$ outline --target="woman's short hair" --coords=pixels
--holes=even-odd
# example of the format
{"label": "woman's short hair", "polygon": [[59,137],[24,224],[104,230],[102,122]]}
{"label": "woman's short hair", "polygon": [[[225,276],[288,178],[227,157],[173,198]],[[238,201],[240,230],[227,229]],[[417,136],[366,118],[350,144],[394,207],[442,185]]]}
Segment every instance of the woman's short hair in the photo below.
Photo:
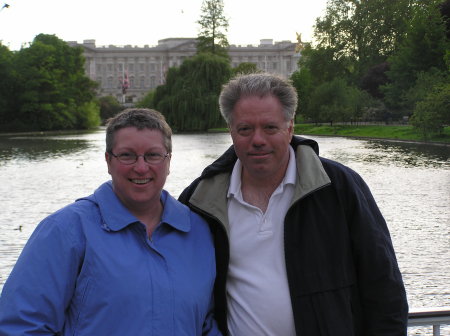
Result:
{"label": "woman's short hair", "polygon": [[117,131],[123,128],[130,127],[134,127],[139,130],[146,129],[157,130],[161,131],[166,149],[168,153],[172,153],[172,142],[171,138],[172,134],[172,130],[161,113],[153,109],[141,108],[129,108],[119,113],[115,116],[107,120],[106,137],[106,152],[111,152],[114,146],[114,136]]}

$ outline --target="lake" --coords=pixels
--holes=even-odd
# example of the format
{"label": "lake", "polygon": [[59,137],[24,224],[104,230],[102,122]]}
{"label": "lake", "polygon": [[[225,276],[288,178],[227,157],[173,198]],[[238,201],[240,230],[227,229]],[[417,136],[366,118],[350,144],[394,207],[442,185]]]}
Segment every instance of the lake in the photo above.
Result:
{"label": "lake", "polygon": [[[335,137],[310,137],[319,142],[321,156],[338,161],[356,170],[367,182],[388,224],[406,287],[410,308],[450,306],[450,146],[387,141],[354,139]],[[0,204],[2,211],[0,222],[0,291],[25,243],[40,220],[49,214],[79,197],[89,195],[96,187],[109,178],[104,159],[104,128],[95,131],[76,134],[56,135],[0,135]],[[217,158],[231,143],[230,135],[223,133],[213,134],[177,134],[173,136],[173,154],[170,173],[165,188],[176,197],[196,177],[200,174],[203,168]],[[410,335],[424,335],[427,331],[416,328]],[[450,329],[446,327],[441,330],[441,335],[450,335]]]}

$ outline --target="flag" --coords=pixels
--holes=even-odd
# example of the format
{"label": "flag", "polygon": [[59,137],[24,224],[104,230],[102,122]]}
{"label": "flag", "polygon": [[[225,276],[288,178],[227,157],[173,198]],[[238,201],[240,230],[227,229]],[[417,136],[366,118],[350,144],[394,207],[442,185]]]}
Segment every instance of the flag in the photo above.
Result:
{"label": "flag", "polygon": [[121,79],[122,93],[125,94],[126,94],[127,90],[129,87],[128,72],[125,72],[122,78]]}

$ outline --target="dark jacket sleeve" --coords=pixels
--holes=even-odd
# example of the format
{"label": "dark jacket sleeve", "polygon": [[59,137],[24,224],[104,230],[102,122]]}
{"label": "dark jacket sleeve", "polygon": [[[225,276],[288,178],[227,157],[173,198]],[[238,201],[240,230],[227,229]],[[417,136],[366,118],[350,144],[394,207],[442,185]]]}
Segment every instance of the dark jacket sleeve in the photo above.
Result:
{"label": "dark jacket sleeve", "polygon": [[325,167],[337,166],[341,169],[326,169],[331,178],[345,209],[350,237],[363,318],[364,335],[403,336],[407,331],[408,305],[404,286],[387,225],[367,185],[356,172],[335,162],[324,159]]}

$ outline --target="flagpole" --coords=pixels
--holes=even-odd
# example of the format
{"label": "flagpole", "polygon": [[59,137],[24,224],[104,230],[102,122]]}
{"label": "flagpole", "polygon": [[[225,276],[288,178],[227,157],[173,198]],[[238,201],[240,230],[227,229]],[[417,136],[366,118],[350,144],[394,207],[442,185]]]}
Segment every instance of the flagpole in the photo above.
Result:
{"label": "flagpole", "polygon": [[125,82],[125,65],[123,62],[122,71],[122,103],[124,106],[125,102],[125,88],[124,90]]}

